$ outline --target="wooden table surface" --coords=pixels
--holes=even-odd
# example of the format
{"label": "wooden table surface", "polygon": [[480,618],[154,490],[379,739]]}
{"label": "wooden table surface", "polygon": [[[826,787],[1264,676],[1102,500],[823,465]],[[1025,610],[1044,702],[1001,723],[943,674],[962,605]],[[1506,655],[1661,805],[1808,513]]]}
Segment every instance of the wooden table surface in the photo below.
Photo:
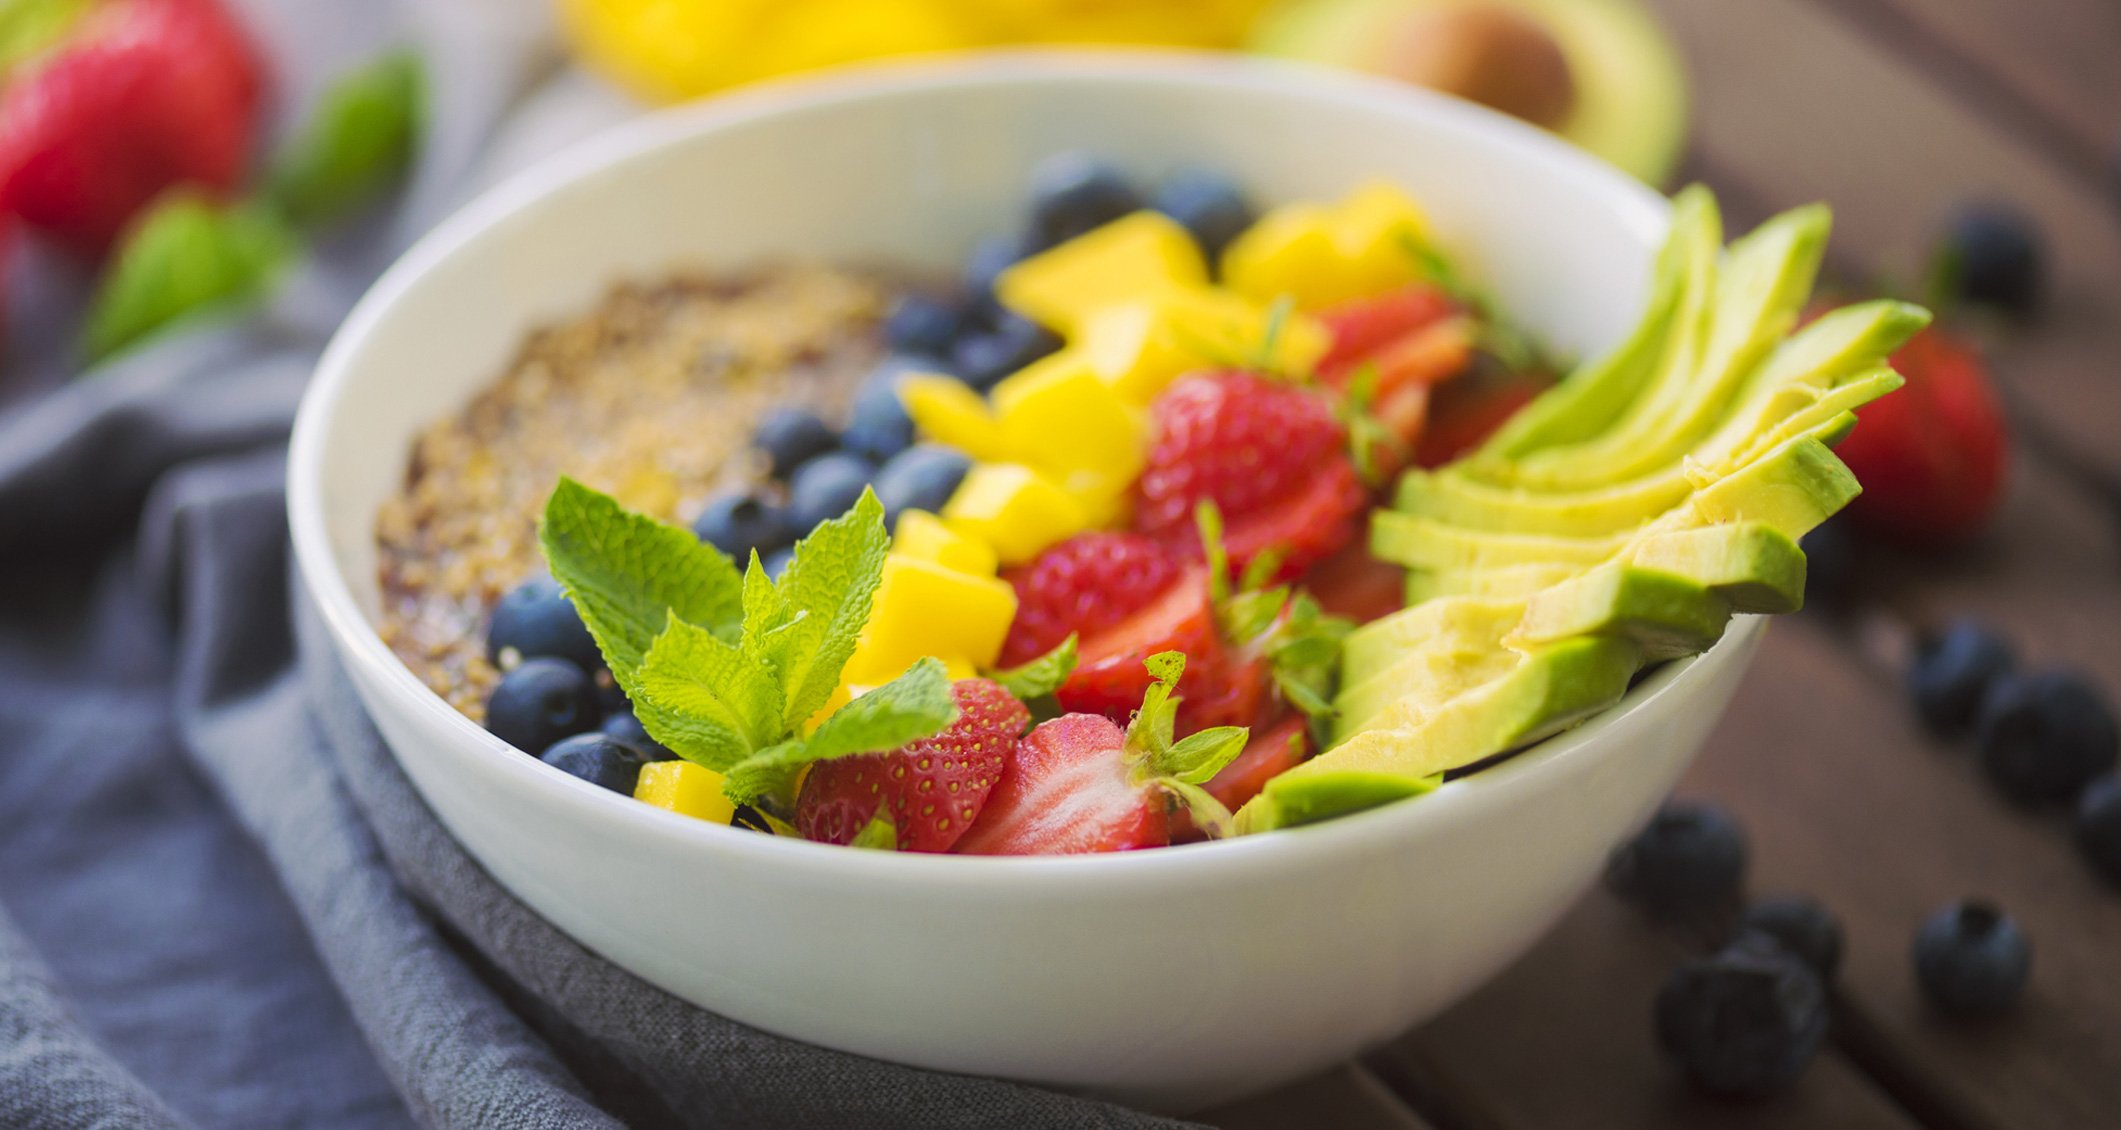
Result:
{"label": "wooden table surface", "polygon": [[[1218,1126],[1510,1130],[1538,1128],[2121,1128],[2121,891],[2102,885],[2074,853],[2062,815],[2014,809],[1984,785],[1966,753],[1921,733],[1899,695],[1891,629],[1973,612],[2006,629],[2031,663],[2074,665],[2121,699],[2121,504],[2088,484],[2103,475],[2121,483],[2121,4],[2111,0],[1651,0],[1684,50],[1695,83],[1689,178],[1717,188],[1735,228],[1802,201],[1826,200],[1837,212],[1831,269],[1844,278],[1915,277],[1932,234],[1957,202],[1978,197],[2010,200],[2039,221],[2051,251],[2050,300],[2034,326],[1986,344],[2019,419],[2011,486],[1995,531],[1979,546],[1953,555],[1866,554],[1857,614],[1808,611],[1776,625],[1738,698],[1679,793],[1724,803],[1743,820],[1752,845],[1751,891],[1812,893],[1838,912],[1849,934],[1830,1043],[1792,1092],[1764,1103],[1732,1104],[1692,1096],[1656,1055],[1648,1021],[1653,992],[1691,942],[1652,928],[1601,891],[1591,893],[1534,952],[1458,1007],[1355,1065],[1205,1117]],[[2001,1022],[1969,1026],[1925,1011],[1909,971],[1912,933],[1931,910],[1967,894],[1994,897],[2023,922],[2036,948],[2028,996]]]}

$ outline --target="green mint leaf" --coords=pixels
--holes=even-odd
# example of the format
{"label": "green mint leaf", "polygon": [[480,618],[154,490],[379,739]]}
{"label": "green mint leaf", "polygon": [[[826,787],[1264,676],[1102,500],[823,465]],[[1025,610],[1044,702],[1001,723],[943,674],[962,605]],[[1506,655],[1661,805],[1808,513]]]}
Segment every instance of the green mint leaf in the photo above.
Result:
{"label": "green mint leaf", "polygon": [[1276,298],[1268,310],[1262,336],[1250,368],[1260,372],[1272,372],[1280,344],[1294,310],[1293,299],[1288,295],[1281,295]]}
{"label": "green mint leaf", "polygon": [[788,608],[784,598],[763,566],[755,549],[751,554],[743,578],[741,643],[744,648],[762,656],[770,656],[774,649],[769,637],[787,627],[797,616]]}
{"label": "green mint leaf", "polygon": [[1279,572],[1286,557],[1286,549],[1279,545],[1270,545],[1260,550],[1249,562],[1238,581],[1238,589],[1242,592],[1253,592],[1261,590]]}
{"label": "green mint leaf", "polygon": [[705,628],[725,639],[736,639],[742,618],[743,582],[728,557],[685,530],[624,509],[614,499],[563,476],[549,499],[539,529],[541,547],[553,575],[569,595],[596,640],[621,688],[638,701],[638,671],[649,649],[672,617]]}
{"label": "green mint leaf", "polygon": [[1151,760],[1151,770],[1156,776],[1169,778],[1190,784],[1203,784],[1244,751],[1250,732],[1246,727],[1224,726],[1202,730],[1176,742]]}
{"label": "green mint leaf", "polygon": [[809,738],[807,754],[810,760],[823,760],[858,754],[895,750],[911,742],[938,734],[956,720],[959,713],[943,663],[934,657],[921,658],[906,673],[846,703],[821,723]]}
{"label": "green mint leaf", "polygon": [[791,809],[795,801],[794,782],[800,770],[809,760],[805,753],[806,742],[798,738],[792,738],[756,751],[724,770],[724,795],[736,805],[752,807],[771,823],[777,834],[792,834],[792,830],[768,812],[767,808],[777,805],[784,811]]}
{"label": "green mint leaf", "polygon": [[650,708],[640,719],[650,735],[687,759],[722,772],[782,738],[781,683],[762,658],[672,614],[664,631],[654,641],[639,667],[637,708],[645,701]]}
{"label": "green mint leaf", "polygon": [[990,672],[989,677],[1018,699],[1027,703],[1053,695],[1073,672],[1078,663],[1078,637],[1071,633],[1065,640],[1047,653],[1016,667]]}
{"label": "green mint leaf", "polygon": [[1204,499],[1197,504],[1195,512],[1197,531],[1206,557],[1211,603],[1218,606],[1229,599],[1231,590],[1229,559],[1224,537],[1224,523],[1218,507],[1213,501]]}
{"label": "green mint leaf", "polygon": [[897,851],[898,841],[895,824],[887,807],[880,804],[871,819],[856,835],[850,843],[851,847],[874,850]]}
{"label": "green mint leaf", "polygon": [[1217,607],[1218,625],[1225,639],[1236,645],[1245,645],[1266,635],[1272,630],[1290,596],[1287,588],[1276,588],[1262,591],[1246,592],[1226,601]]}
{"label": "green mint leaf", "polygon": [[1227,838],[1235,833],[1234,819],[1228,808],[1197,784],[1166,778],[1156,782],[1177,804],[1188,812],[1195,826],[1212,839]]}
{"label": "green mint leaf", "polygon": [[324,90],[310,117],[275,155],[267,174],[263,195],[290,223],[308,228],[344,218],[398,181],[409,167],[420,139],[425,111],[425,71],[417,53],[408,50],[389,53],[335,80]]}
{"label": "green mint leaf", "polygon": [[791,731],[813,715],[829,699],[870,615],[889,543],[882,507],[872,491],[867,490],[847,514],[825,522],[795,546],[793,557],[776,589],[791,618],[773,634],[766,655],[785,683],[785,722]]}
{"label": "green mint leaf", "polygon": [[262,299],[299,252],[299,242],[280,220],[266,210],[244,205],[223,206],[180,188],[160,197],[126,234],[99,282],[82,331],[81,349],[91,363],[102,361],[178,323],[198,317],[237,311]]}

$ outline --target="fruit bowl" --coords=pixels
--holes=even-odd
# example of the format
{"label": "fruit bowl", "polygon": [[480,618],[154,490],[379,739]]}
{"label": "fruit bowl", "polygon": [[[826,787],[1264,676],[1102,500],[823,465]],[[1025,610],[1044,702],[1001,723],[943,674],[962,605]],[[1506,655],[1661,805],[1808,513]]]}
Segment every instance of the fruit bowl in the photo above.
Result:
{"label": "fruit bowl", "polygon": [[1703,656],[1660,666],[1593,721],[1421,798],[1311,827],[1143,853],[1053,858],[970,858],[855,851],[705,824],[595,788],[509,748],[425,687],[378,636],[377,518],[420,428],[462,404],[531,327],[632,273],[800,256],[943,270],[1014,204],[1030,165],[1057,149],[1089,149],[1151,172],[1194,162],[1229,169],[1267,201],[1330,197],[1369,177],[1398,182],[1422,199],[1498,300],[1555,349],[1582,357],[1613,343],[1634,320],[1668,213],[1657,194],[1538,131],[1469,105],[1379,82],[1284,65],[1182,56],[1031,53],[878,68],[768,88],[652,118],[554,160],[484,197],[422,241],[366,297],[326,352],[298,419],[290,466],[290,517],[301,575],[360,696],[404,770],[447,827],[504,886],[585,945],[684,1000],[789,1037],[922,1067],[994,1075],[1176,1111],[1230,1099],[1312,1073],[1390,1038],[1461,997],[1522,952],[1596,875],[1606,855],[1671,788],[1728,701],[1763,627],[1744,616]]}

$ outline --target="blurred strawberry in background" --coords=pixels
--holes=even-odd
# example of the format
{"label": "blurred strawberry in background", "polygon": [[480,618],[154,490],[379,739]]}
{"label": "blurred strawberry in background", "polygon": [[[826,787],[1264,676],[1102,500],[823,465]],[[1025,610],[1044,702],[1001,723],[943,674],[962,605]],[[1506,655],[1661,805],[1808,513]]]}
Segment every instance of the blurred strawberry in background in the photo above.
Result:
{"label": "blurred strawberry in background", "polygon": [[184,184],[219,193],[234,189],[250,163],[264,81],[261,65],[246,37],[217,0],[17,0],[0,8],[0,42],[6,68],[4,94],[0,94],[0,207],[25,225],[86,256],[101,257],[138,212],[166,190]]}
{"label": "blurred strawberry in background", "polygon": [[1848,519],[1861,529],[1916,546],[1938,546],[1967,541],[1985,529],[2001,497],[2010,440],[2000,404],[1981,356],[1970,341],[1932,325],[1892,356],[1893,366],[1906,378],[1906,386],[1858,410],[1859,426],[1836,450],[1865,489],[1848,510]]}

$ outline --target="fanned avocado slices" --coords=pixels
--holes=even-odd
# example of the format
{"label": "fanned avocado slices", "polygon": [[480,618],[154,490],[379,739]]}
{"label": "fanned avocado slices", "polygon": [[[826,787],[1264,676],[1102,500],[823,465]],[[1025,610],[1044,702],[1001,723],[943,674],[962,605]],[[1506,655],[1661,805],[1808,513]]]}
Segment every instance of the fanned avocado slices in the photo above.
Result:
{"label": "fanned avocado slices", "polygon": [[1642,321],[1620,345],[1529,406],[1465,461],[1402,479],[1394,507],[1372,516],[1372,553],[1407,567],[1408,608],[1359,628],[1346,639],[1330,749],[1276,779],[1238,815],[1243,832],[1300,824],[1429,791],[1443,775],[1546,738],[1617,702],[1642,667],[1711,648],[1735,614],[1784,614],[1802,606],[1805,563],[1798,539],[1849,502],[1861,488],[1831,449],[1856,423],[1852,410],[1901,384],[1885,359],[1929,320],[1926,311],[1898,302],[1870,302],[1827,315],[1793,336],[1822,256],[1829,221],[1824,208],[1803,208],[1773,219],[1722,252],[1719,216],[1705,189],[1681,193]]}

